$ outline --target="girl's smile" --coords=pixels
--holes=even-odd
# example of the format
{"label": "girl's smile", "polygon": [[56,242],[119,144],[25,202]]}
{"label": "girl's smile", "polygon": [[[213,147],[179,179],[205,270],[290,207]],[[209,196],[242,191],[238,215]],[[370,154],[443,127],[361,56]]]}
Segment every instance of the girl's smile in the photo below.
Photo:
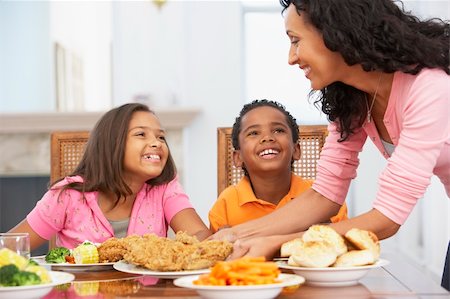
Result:
{"label": "girl's smile", "polygon": [[158,118],[152,113],[143,111],[139,111],[134,113],[130,121],[125,151],[124,164],[124,171],[127,175],[144,182],[160,175],[165,167],[168,158],[169,152],[165,139],[165,131],[161,128]]}

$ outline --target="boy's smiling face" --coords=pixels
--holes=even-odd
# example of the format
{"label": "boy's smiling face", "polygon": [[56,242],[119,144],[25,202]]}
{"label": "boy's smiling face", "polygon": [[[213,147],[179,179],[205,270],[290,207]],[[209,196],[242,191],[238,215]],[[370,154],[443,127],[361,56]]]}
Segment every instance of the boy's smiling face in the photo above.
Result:
{"label": "boy's smiling face", "polygon": [[293,142],[291,129],[284,114],[276,108],[269,106],[261,106],[251,110],[244,115],[241,120],[241,130],[239,134],[239,140],[240,150],[236,150],[233,155],[234,163],[237,166],[245,167],[250,176],[256,175],[263,176],[267,174],[272,175],[291,171],[291,161],[300,159],[300,146]]}

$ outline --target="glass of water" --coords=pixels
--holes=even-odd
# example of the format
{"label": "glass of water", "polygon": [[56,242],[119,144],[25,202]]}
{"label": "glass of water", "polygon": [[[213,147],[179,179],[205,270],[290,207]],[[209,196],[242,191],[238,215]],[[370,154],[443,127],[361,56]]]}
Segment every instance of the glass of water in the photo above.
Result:
{"label": "glass of water", "polygon": [[30,258],[30,243],[29,234],[27,233],[0,233],[0,249],[5,248],[7,248],[20,255],[28,259]]}

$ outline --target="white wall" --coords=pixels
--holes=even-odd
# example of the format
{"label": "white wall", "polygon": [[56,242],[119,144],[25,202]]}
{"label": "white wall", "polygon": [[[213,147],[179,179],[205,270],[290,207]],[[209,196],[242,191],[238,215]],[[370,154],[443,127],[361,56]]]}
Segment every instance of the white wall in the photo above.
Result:
{"label": "white wall", "polygon": [[240,2],[191,2],[187,7],[185,28],[190,28],[185,37],[186,45],[186,51],[183,57],[186,63],[185,72],[185,83],[186,91],[185,104],[202,107],[203,113],[187,132],[186,145],[186,164],[185,169],[189,171],[185,177],[186,189],[204,220],[207,221],[207,213],[217,197],[217,149],[216,128],[222,126],[230,126],[242,105],[243,94],[242,53],[242,19]]}
{"label": "white wall", "polygon": [[0,112],[14,112],[26,110],[32,111],[46,110],[54,110],[53,96],[53,75],[50,36],[50,25],[49,4],[45,2],[10,2],[0,1]]}
{"label": "white wall", "polygon": [[[82,81],[80,101],[78,102],[69,95],[67,101],[62,109],[72,111],[77,110],[94,111],[105,110],[112,106],[111,93],[111,41],[112,37],[111,28],[111,3],[107,2],[91,1],[80,2],[72,1],[53,1],[50,6],[50,26],[51,46],[57,43],[64,48],[69,58],[73,56],[77,57],[82,64]],[[72,75],[70,65],[66,65],[68,77]],[[66,62],[71,63],[70,58]],[[52,98],[56,104],[56,99]]]}

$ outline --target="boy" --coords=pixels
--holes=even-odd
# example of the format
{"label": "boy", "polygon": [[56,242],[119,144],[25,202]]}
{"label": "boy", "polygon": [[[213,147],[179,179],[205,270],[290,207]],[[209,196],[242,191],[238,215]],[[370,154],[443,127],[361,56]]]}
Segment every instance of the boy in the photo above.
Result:
{"label": "boy", "polygon": [[[261,217],[282,206],[312,186],[312,181],[303,179],[292,173],[291,169],[293,161],[300,159],[299,131],[295,118],[279,103],[266,100],[256,100],[248,104],[244,105],[233,126],[232,135],[232,141],[234,149],[233,156],[234,165],[243,169],[245,175],[237,185],[226,188],[221,194],[209,213],[210,228],[214,232],[224,227],[232,226]],[[347,211],[345,203],[337,215],[331,218],[332,223],[347,218]]]}

